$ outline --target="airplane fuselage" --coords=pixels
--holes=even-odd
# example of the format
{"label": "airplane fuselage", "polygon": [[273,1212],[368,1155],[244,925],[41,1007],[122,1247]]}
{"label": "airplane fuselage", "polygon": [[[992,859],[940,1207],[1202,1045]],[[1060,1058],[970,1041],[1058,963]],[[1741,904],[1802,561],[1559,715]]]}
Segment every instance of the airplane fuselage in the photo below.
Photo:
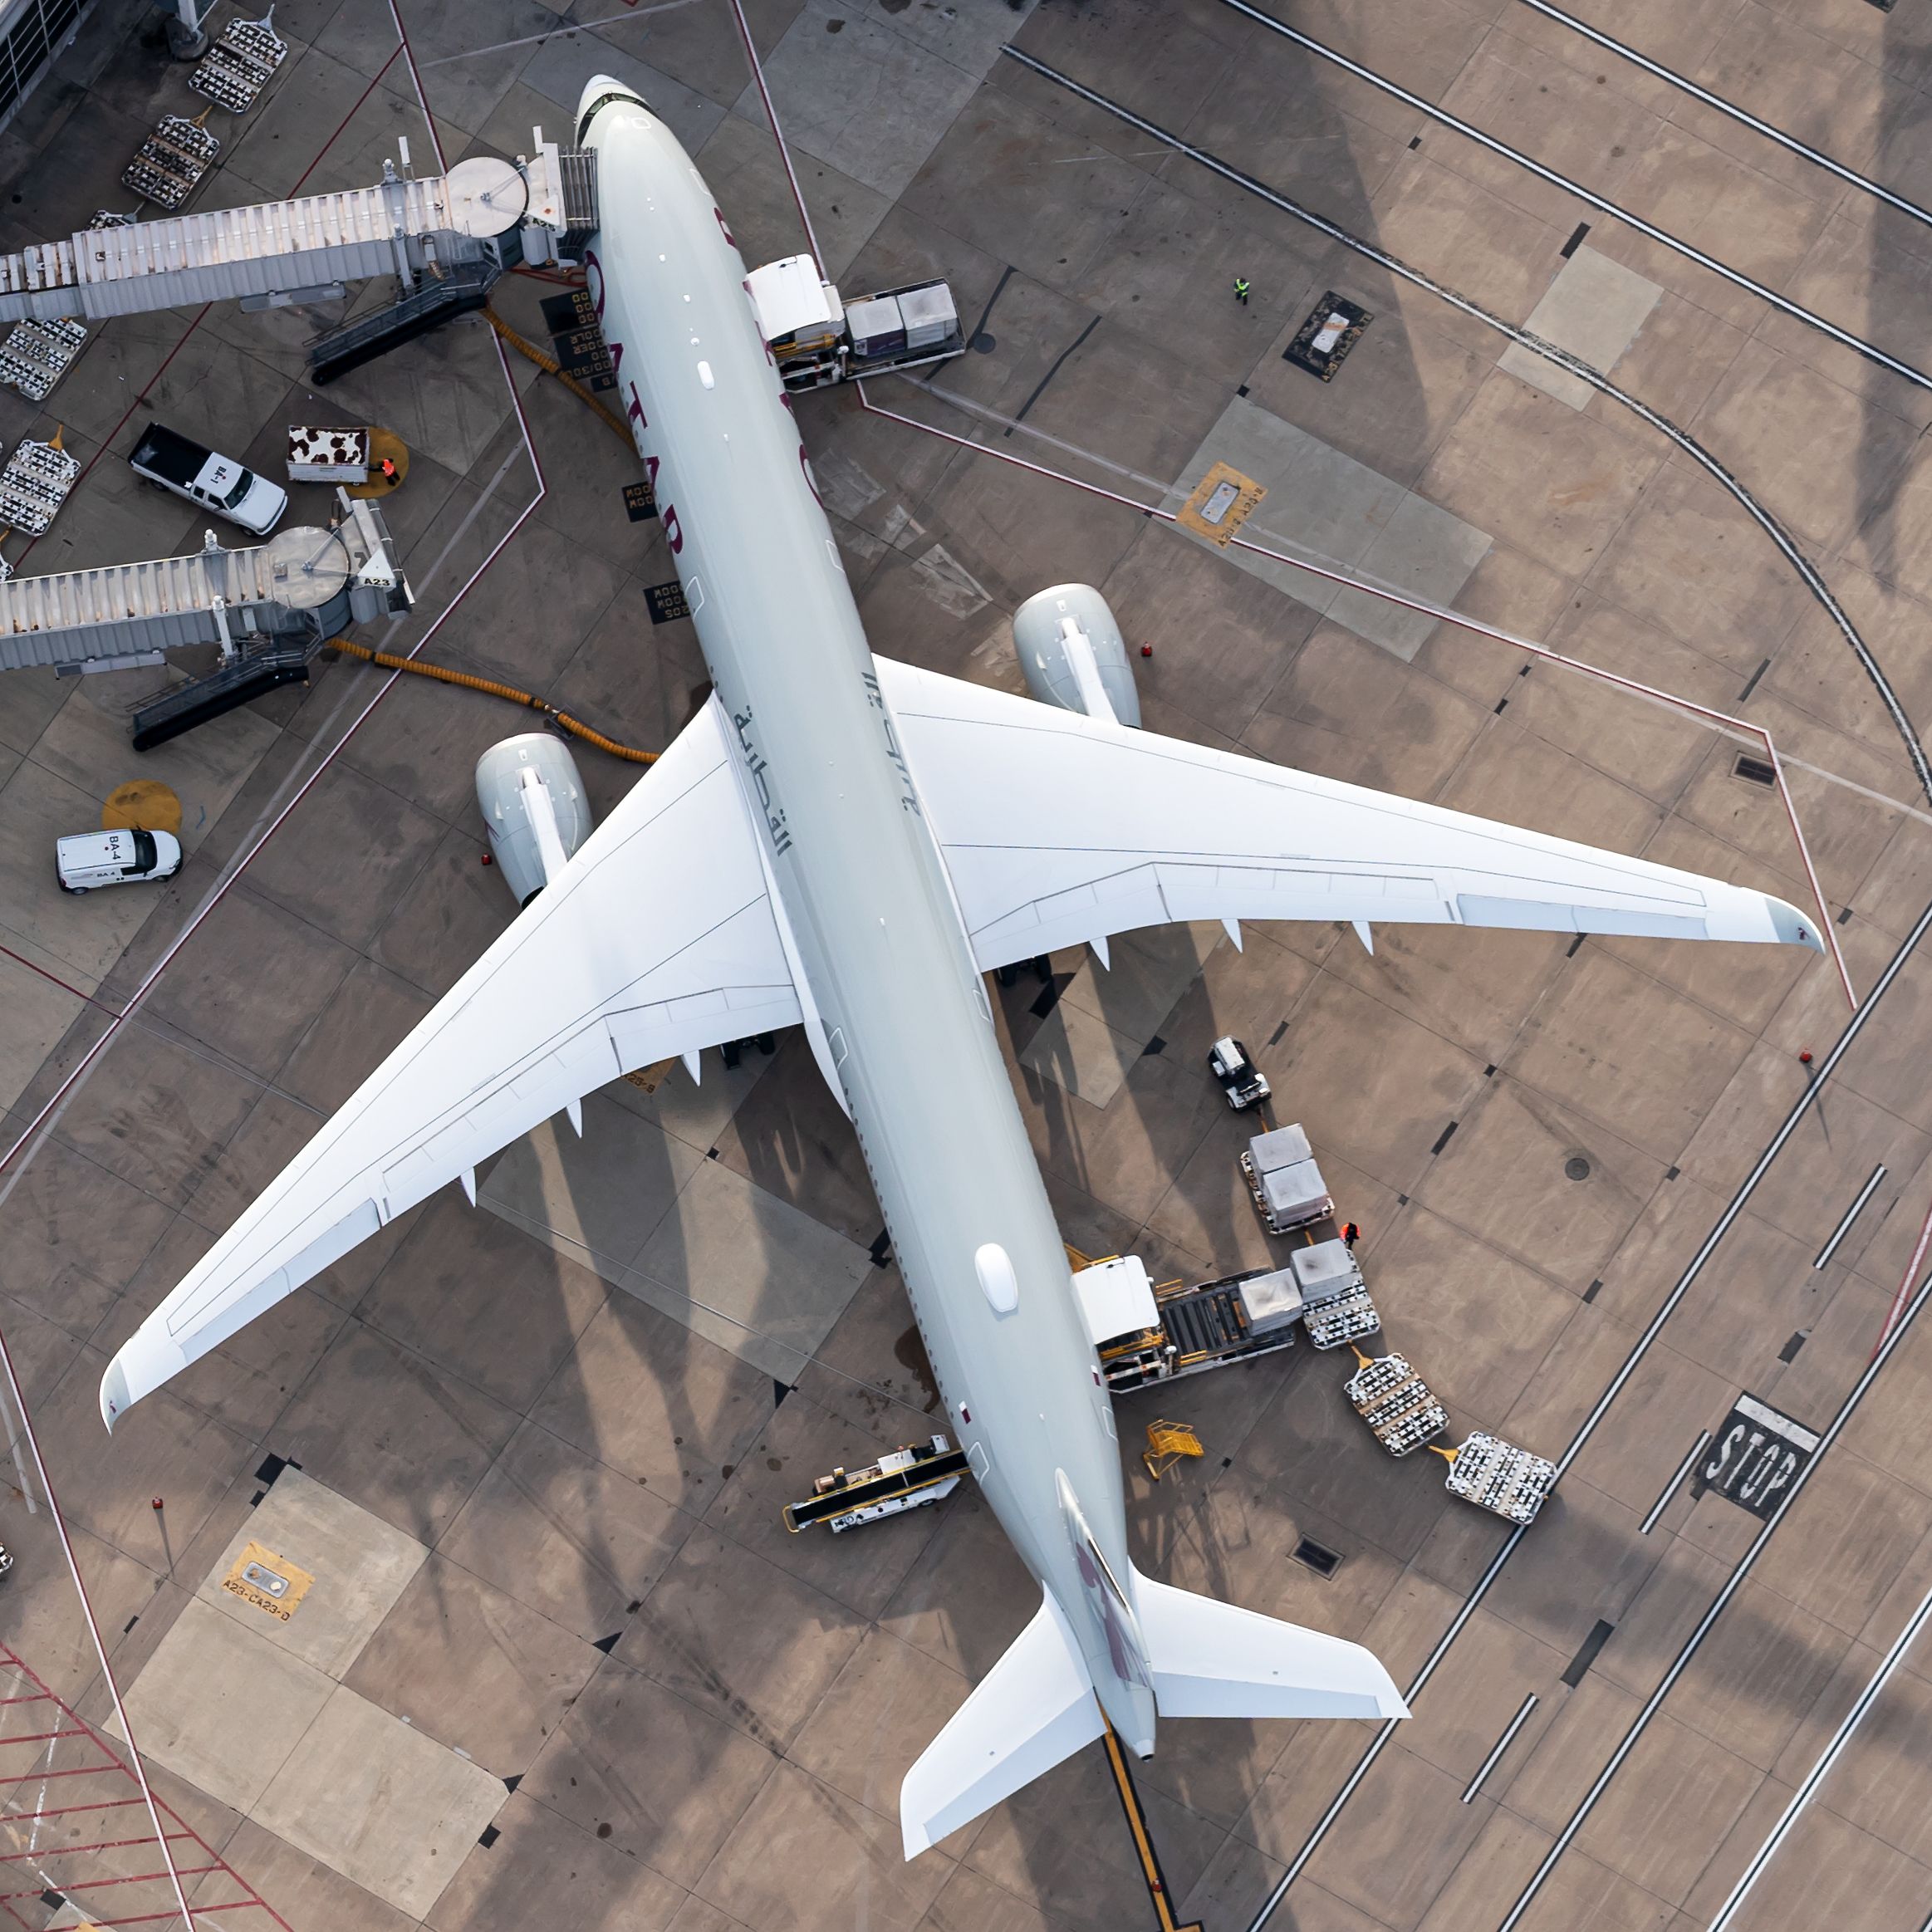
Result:
{"label": "airplane fuselage", "polygon": [[[601,228],[587,266],[621,401],[645,463],[732,741],[797,967],[815,1051],[851,1114],[954,1436],[967,1448],[991,1505],[1024,1561],[1067,1611],[1109,1718],[1135,1748],[1152,1748],[1155,1712],[1130,1614],[1121,1618],[1110,1585],[1129,1578],[1121,1477],[1109,1399],[1076,1304],[1065,1253],[1000,1051],[983,982],[873,671],[872,656],[787,394],[761,333],[728,221],[674,136],[635,101],[615,98],[592,107],[579,140],[597,150]],[[988,1249],[1002,1251],[1017,1291],[1007,1311],[1002,1270]]]}

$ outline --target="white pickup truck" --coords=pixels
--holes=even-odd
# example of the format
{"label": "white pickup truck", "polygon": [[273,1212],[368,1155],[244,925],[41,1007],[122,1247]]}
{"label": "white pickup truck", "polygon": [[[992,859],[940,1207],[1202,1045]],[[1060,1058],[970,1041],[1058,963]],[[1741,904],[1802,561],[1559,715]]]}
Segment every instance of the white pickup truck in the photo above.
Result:
{"label": "white pickup truck", "polygon": [[213,512],[256,534],[267,535],[287,508],[287,492],[229,458],[220,455],[157,423],[149,424],[129,458],[131,468],[146,481]]}

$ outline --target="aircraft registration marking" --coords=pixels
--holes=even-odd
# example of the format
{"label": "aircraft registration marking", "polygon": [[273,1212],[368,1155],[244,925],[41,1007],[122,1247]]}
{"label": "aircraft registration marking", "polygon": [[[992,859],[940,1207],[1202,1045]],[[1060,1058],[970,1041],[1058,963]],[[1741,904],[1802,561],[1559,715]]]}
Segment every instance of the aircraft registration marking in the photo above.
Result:
{"label": "aircraft registration marking", "polygon": [[222,1589],[231,1596],[287,1624],[314,1582],[314,1576],[287,1559],[251,1539],[223,1580]]}

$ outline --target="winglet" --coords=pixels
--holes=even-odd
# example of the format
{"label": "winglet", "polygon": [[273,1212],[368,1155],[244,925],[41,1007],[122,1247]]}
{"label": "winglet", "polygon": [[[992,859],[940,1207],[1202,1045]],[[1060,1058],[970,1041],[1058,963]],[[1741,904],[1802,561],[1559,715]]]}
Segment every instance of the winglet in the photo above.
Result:
{"label": "winglet", "polygon": [[1800,944],[1822,954],[1827,949],[1812,919],[1784,900],[1766,894],[1765,900],[1778,942]]}
{"label": "winglet", "polygon": [[103,1374],[100,1386],[101,1410],[105,1427],[111,1434],[118,1416],[131,1405],[125,1370],[118,1354]]}

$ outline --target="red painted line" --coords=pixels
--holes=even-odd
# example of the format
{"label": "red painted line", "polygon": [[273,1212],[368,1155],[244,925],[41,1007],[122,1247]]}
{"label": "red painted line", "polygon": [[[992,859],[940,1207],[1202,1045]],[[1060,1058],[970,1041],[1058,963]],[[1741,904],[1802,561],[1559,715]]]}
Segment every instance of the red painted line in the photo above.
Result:
{"label": "red painted line", "polygon": [[111,1759],[107,1763],[81,1766],[59,1770],[41,1770],[15,1777],[0,1778],[0,1784],[9,1785],[42,1782],[73,1777],[115,1772],[125,1773],[127,1768],[116,1759]]}
{"label": "red painted line", "polygon": [[130,1798],[98,1801],[86,1804],[55,1807],[42,1807],[28,1812],[0,1812],[0,1822],[12,1822],[47,1819],[88,1812],[102,1812],[142,1804],[139,1795]]}
{"label": "red painted line", "polygon": [[[141,390],[78,474],[72,487],[76,489],[109,450],[112,442],[137,409],[148,405],[148,395],[203,321],[213,305],[210,303],[203,305],[166,356],[145,383]],[[37,536],[31,539],[16,562],[17,570],[42,538]]]}
{"label": "red painted line", "polygon": [[[0,955],[11,959],[84,1003],[109,1012],[114,1010],[96,996],[89,994],[11,948],[0,944]],[[0,1700],[0,1704],[15,1700]]]}
{"label": "red painted line", "polygon": [[[49,1507],[115,1709],[135,1762],[131,1771],[110,1752],[109,1765],[78,1768],[76,1771],[44,1774],[47,1779],[112,1769],[135,1779],[154,1827],[154,1838],[174,1877],[179,1915],[191,1932],[195,1922],[195,1910],[190,1909],[168,1847],[168,1836],[159,1816],[163,1808],[177,1825],[186,1822],[154,1797],[147,1778],[78,1562],[40,1446],[38,1439],[3,1333],[0,1331],[0,1366],[3,1366]],[[6,1169],[107,1046],[190,938],[223,900],[250,863],[312,789],[403,674],[393,670],[311,774],[238,861],[183,931],[172,941],[159,961],[145,977],[119,1014],[113,1017],[100,1038],[62,1082],[60,1088],[0,1160],[0,1172]],[[537,493],[407,655],[414,659],[427,645],[547,495],[547,486],[520,398],[501,342],[495,343],[500,370],[537,481]],[[288,1923],[196,1834],[192,1834],[199,1845],[250,1895],[238,1905],[215,1905],[196,1908],[204,1915],[253,1905],[266,1912],[282,1932],[293,1932]],[[395,1],[390,1],[398,33],[400,51],[407,59],[439,164],[444,165],[442,149]],[[213,305],[204,305],[147,385],[150,387],[169,365]],[[175,1916],[170,1912],[132,1919],[99,1922],[103,1927],[145,1923]],[[11,1650],[1,1651],[28,1679],[47,1691],[41,1679]],[[133,412],[132,405],[87,468],[91,469]],[[34,1781],[30,1778],[0,1779],[0,1786]],[[55,1699],[61,1710],[75,1716],[62,1700]],[[9,1905],[7,1915],[18,1918]]]}
{"label": "red painted line", "polygon": [[1885,1347],[1896,1326],[1932,1240],[1932,1208],[1930,1208],[1898,1289],[1889,1308],[1881,1331],[1869,1361],[1876,1361]]}
{"label": "red painted line", "polygon": [[357,112],[380,82],[403,50],[399,44],[331,135],[285,198],[292,199],[297,196]]}
{"label": "red painted line", "polygon": [[[176,1910],[171,1910],[115,1919],[90,1920],[88,1923],[93,1932],[110,1932],[110,1929],[175,1920],[180,1915]],[[282,1920],[266,1902],[257,1897],[216,1905],[197,1905],[194,1909],[196,1915],[206,1917],[221,1912],[257,1908],[268,1912],[286,1931],[287,1922]]]}
{"label": "red painted line", "polygon": [[[0,1856],[0,1863],[32,1860],[47,1861],[80,1854],[145,1845],[155,1841],[145,1835],[135,1838],[50,1846]],[[51,1814],[37,1813],[10,1814],[8,1822],[27,1819],[37,1819]],[[191,1839],[194,1835],[186,1831],[164,1835],[170,1841]],[[139,1799],[118,1802],[139,1802]]]}
{"label": "red painted line", "polygon": [[821,281],[825,281],[823,260],[782,131],[767,84],[742,0],[730,0],[734,17],[792,194],[812,255]]}
{"label": "red painted line", "polygon": [[411,43],[396,0],[388,0],[388,5],[398,37],[400,51],[406,61],[439,168],[447,174],[448,165],[433,115],[429,105]]}
{"label": "red painted line", "polygon": [[[80,1895],[134,1883],[147,1883],[171,1876],[205,1876],[223,1867],[212,1866],[177,1868],[171,1866],[157,1871],[130,1875],[110,1879],[83,1882],[59,1881],[0,1895],[0,1902],[12,1899],[38,1896],[49,1889],[59,1890],[71,1900]],[[135,1841],[143,1844],[156,1841],[150,1838]]]}

